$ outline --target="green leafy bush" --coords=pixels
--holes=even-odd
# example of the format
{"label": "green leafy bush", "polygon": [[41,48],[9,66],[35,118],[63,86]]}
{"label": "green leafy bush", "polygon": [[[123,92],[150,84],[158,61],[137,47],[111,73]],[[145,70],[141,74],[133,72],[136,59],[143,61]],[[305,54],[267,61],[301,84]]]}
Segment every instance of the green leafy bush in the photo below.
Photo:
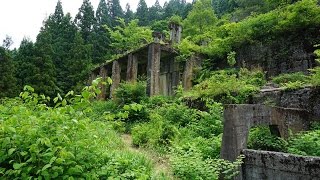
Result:
{"label": "green leafy bush", "polygon": [[238,169],[242,162],[240,157],[236,162],[232,163],[219,159],[213,159],[209,158],[205,159],[203,158],[201,153],[191,147],[190,149],[186,151],[183,149],[176,149],[171,153],[173,154],[170,160],[172,164],[172,168],[175,175],[180,179],[206,179],[210,180],[215,179],[219,179],[220,175],[224,177],[224,179],[231,179],[238,174],[237,168]]}
{"label": "green leafy bush", "polygon": [[316,156],[320,156],[320,130],[316,130],[312,131],[300,134],[294,137],[289,141],[288,152],[301,155]]}
{"label": "green leafy bush", "polygon": [[160,107],[153,112],[151,113],[157,113],[163,117],[170,123],[180,126],[184,127],[186,126],[193,121],[201,117],[200,116],[198,112],[198,110],[188,108],[187,106],[183,104],[172,103],[170,104],[165,104],[164,106]]}
{"label": "green leafy bush", "polygon": [[132,128],[132,130],[133,144],[137,146],[147,146],[154,147],[166,145],[170,145],[173,140],[178,133],[178,129],[173,125],[166,121],[163,117],[158,114],[152,114],[151,117],[151,121],[147,123],[145,123],[139,124]]}
{"label": "green leafy bush", "polygon": [[320,86],[320,67],[315,67],[317,68],[311,69],[311,73],[312,73],[310,77],[310,83],[314,86]]}
{"label": "green leafy bush", "polygon": [[117,88],[115,93],[116,99],[117,102],[122,105],[127,104],[135,103],[139,103],[144,100],[145,100],[147,96],[146,93],[146,83],[144,82],[131,83],[125,82],[126,83],[121,83],[119,87]]}
{"label": "green leafy bush", "polygon": [[270,127],[266,127],[262,126],[263,127],[259,127],[253,128],[250,130],[248,142],[248,148],[252,149],[261,150],[273,151],[286,152],[287,150],[288,143],[283,139],[271,134],[269,128]]}
{"label": "green leafy bush", "polygon": [[70,99],[71,104],[68,105],[66,100],[61,97],[59,97],[54,101],[60,105],[54,108],[49,107],[44,104],[36,104],[36,96],[32,93],[21,93],[22,99],[3,101],[0,105],[0,175],[5,179],[14,179],[18,178],[25,179],[33,178],[44,179],[103,179],[112,178],[135,179],[147,179],[152,177],[152,165],[144,156],[129,152],[123,150],[124,146],[117,133],[112,129],[108,123],[100,121],[93,121],[90,119],[91,105],[90,99],[96,94],[90,92],[95,88],[88,87],[83,91],[82,95],[77,95]]}
{"label": "green leafy bush", "polygon": [[272,82],[280,85],[280,84],[292,82],[296,82],[298,81],[303,82],[307,82],[308,78],[303,72],[298,72],[294,73],[282,74],[278,76],[272,78]]}
{"label": "green leafy bush", "polygon": [[263,85],[266,81],[263,72],[259,70],[255,71],[250,71],[245,69],[241,69],[239,73],[234,73],[234,71],[224,71],[224,70],[213,72],[209,78],[203,81],[197,85],[193,87],[193,88],[190,92],[186,92],[185,97],[200,98],[213,98],[215,101],[225,103],[245,103],[248,99],[248,98],[259,90],[261,85]]}

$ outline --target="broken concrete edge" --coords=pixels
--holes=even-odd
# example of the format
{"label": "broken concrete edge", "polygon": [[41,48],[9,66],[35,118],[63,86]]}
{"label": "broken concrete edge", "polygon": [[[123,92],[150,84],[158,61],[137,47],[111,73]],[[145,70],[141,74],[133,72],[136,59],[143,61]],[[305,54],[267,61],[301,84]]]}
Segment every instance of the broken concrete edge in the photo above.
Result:
{"label": "broken concrete edge", "polygon": [[144,49],[147,49],[150,45],[155,44],[159,44],[161,45],[161,49],[165,51],[173,53],[178,54],[177,50],[172,47],[168,47],[171,45],[167,43],[158,43],[152,42],[150,43],[144,44],[138,47],[133,50],[130,50],[122,54],[114,55],[116,56],[108,60],[104,63],[97,65],[92,68],[91,72],[95,72],[99,70],[100,67],[108,65],[115,61],[119,60],[120,59],[125,58],[131,54],[137,53],[138,52]]}
{"label": "broken concrete edge", "polygon": [[234,108],[242,106],[247,106],[247,107],[249,106],[254,107],[263,106],[271,108],[275,108],[287,111],[293,111],[302,112],[309,113],[309,111],[305,109],[293,108],[288,108],[276,106],[270,106],[262,104],[224,104],[223,107],[224,105],[224,109],[229,108]]}
{"label": "broken concrete edge", "polygon": [[245,175],[247,168],[263,168],[265,172],[268,170],[273,171],[277,171],[290,172],[296,174],[305,175],[313,177],[320,177],[320,157],[310,156],[304,156],[287,153],[280,152],[264,151],[247,149],[243,149],[241,153],[245,156],[243,166],[243,172]]}

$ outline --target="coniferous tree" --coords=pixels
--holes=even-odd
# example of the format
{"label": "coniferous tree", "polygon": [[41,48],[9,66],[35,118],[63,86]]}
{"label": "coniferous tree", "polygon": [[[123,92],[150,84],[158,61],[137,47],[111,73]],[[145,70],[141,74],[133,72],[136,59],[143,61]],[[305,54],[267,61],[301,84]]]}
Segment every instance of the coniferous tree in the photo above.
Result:
{"label": "coniferous tree", "polygon": [[112,28],[117,27],[115,26],[119,25],[118,20],[119,18],[123,18],[124,17],[124,13],[120,4],[119,0],[108,0],[109,14],[109,15],[111,18],[111,22]]}
{"label": "coniferous tree", "polygon": [[145,0],[140,0],[138,4],[136,15],[136,18],[139,19],[139,24],[140,26],[144,26],[148,25],[148,8],[146,3]]}
{"label": "coniferous tree", "polygon": [[18,89],[21,91],[25,85],[31,85],[32,78],[33,76],[33,72],[36,72],[36,67],[34,63],[33,64],[35,52],[33,42],[25,38],[24,38],[21,43],[16,55],[14,58],[14,62],[16,67],[16,74]]}
{"label": "coniferous tree", "polygon": [[99,25],[108,25],[109,27],[111,26],[111,22],[109,14],[109,12],[107,4],[105,0],[100,0],[96,13],[96,18],[98,26]]}
{"label": "coniferous tree", "polygon": [[53,50],[52,45],[47,42],[51,42],[51,34],[43,29],[37,36],[37,40],[35,44],[35,49],[33,63],[35,70],[30,80],[30,85],[34,87],[35,91],[36,92],[40,94],[44,94],[52,97],[55,96],[58,91],[58,87],[56,85],[56,74],[55,67],[52,60]]}
{"label": "coniferous tree", "polygon": [[89,38],[90,35],[96,22],[94,14],[94,10],[90,0],[84,0],[83,3],[79,9],[79,11],[77,15],[76,14],[75,22],[81,33],[82,37],[86,43],[88,42]]}
{"label": "coniferous tree", "polygon": [[92,48],[91,45],[86,45],[84,41],[79,33],[77,33],[73,42],[72,45],[71,49],[67,58],[67,64],[66,64],[68,68],[67,78],[68,80],[66,84],[67,87],[64,88],[68,89],[81,90],[82,86],[85,85],[84,82],[87,78],[87,74],[89,74],[89,69],[91,65]]}
{"label": "coniferous tree", "polygon": [[133,11],[132,11],[129,3],[126,4],[126,9],[125,13],[124,18],[126,22],[127,23],[134,19],[134,15]]}
{"label": "coniferous tree", "polygon": [[94,26],[93,31],[91,34],[90,41],[90,45],[91,43],[93,47],[92,56],[92,62],[95,64],[101,63],[105,61],[111,53],[110,48],[110,36],[108,32],[104,26],[106,25],[111,28],[111,20],[109,14],[107,3],[106,4],[105,0],[101,0],[98,6],[96,14],[97,23]]}
{"label": "coniferous tree", "polygon": [[153,22],[156,21],[161,20],[163,15],[162,8],[159,2],[159,0],[156,0],[155,4],[151,7],[149,9],[149,14],[148,18],[149,22]]}
{"label": "coniferous tree", "polygon": [[11,55],[10,54],[6,48],[2,47],[0,47],[0,98],[7,97],[13,97],[18,94],[17,93],[16,83],[16,79],[14,75],[14,66]]}

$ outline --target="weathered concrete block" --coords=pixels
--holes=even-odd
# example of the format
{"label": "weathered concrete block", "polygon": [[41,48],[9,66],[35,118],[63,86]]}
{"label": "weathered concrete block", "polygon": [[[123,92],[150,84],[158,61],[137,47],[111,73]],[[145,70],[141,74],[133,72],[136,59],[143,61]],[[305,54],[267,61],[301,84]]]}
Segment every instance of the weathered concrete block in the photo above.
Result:
{"label": "weathered concrete block", "polygon": [[282,107],[287,108],[294,108],[303,109],[309,112],[309,115],[311,119],[318,121],[320,121],[320,88],[314,87],[309,87],[305,88],[291,91],[283,91],[279,90],[271,91],[267,91],[261,92],[257,95],[253,97],[253,103],[258,104],[262,104]]}
{"label": "weathered concrete block", "polygon": [[250,180],[259,180],[264,179],[269,180],[273,180],[277,179],[282,180],[286,179],[295,180],[303,180],[320,179],[320,157],[314,157],[300,156],[291,154],[275,152],[264,151],[260,151],[244,149],[242,152],[245,156],[244,163],[242,167],[243,173],[243,179]]}

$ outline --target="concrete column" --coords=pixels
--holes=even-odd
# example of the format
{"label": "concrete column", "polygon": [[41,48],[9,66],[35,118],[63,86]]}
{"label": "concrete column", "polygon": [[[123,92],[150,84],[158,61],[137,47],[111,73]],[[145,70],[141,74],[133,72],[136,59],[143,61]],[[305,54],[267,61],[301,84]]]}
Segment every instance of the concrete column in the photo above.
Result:
{"label": "concrete column", "polygon": [[133,54],[129,54],[128,56],[127,73],[126,80],[129,82],[135,83],[137,81],[138,69],[138,62],[137,55]]}
{"label": "concrete column", "polygon": [[[106,91],[107,85],[102,83],[101,84],[100,82],[99,87],[101,91],[101,92],[97,97],[98,100],[105,100],[106,98]],[[106,67],[102,66],[101,68],[100,66],[100,70],[99,74],[102,79],[102,82],[105,82],[107,77],[107,71]]]}
{"label": "concrete column", "polygon": [[92,81],[96,79],[97,78],[97,74],[95,72],[91,72],[91,74],[89,76],[88,85],[92,85]]}
{"label": "concrete column", "polygon": [[118,61],[114,61],[113,63],[112,70],[112,84],[110,90],[110,98],[114,98],[114,95],[115,91],[119,86],[121,78],[121,69],[120,65]]}
{"label": "concrete column", "polygon": [[185,66],[183,74],[182,83],[184,90],[186,90],[186,91],[191,89],[192,87],[193,74],[193,70],[195,66],[195,61],[196,61],[194,56],[191,57],[191,58],[187,60]]}
{"label": "concrete column", "polygon": [[149,45],[148,58],[147,74],[148,78],[147,87],[147,94],[150,96],[158,95],[160,91],[160,65],[161,49],[161,45],[157,43],[154,43]]}

